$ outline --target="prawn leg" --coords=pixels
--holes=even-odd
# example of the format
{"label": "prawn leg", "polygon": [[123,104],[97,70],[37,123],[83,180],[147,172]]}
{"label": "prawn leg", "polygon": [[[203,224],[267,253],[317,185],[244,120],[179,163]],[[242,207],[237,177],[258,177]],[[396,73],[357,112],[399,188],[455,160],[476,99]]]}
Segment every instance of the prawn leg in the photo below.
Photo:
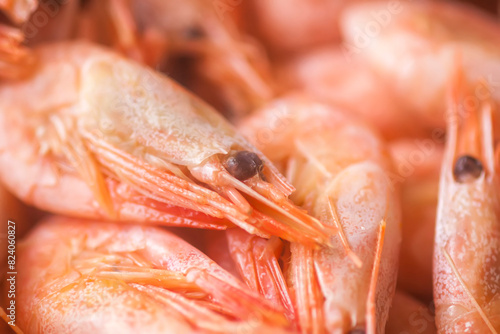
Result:
{"label": "prawn leg", "polygon": [[248,286],[255,291],[259,291],[260,294],[283,310],[285,315],[290,322],[295,321],[295,312],[285,279],[279,261],[284,246],[282,241],[275,237],[268,240],[250,234],[240,229],[230,229],[225,232],[227,240],[228,250],[240,275]]}

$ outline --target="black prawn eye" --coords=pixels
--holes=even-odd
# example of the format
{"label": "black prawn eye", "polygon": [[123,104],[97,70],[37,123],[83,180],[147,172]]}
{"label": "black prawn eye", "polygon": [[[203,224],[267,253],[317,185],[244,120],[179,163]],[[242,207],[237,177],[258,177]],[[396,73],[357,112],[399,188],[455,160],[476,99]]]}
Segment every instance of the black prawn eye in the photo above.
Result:
{"label": "black prawn eye", "polygon": [[453,170],[453,174],[456,181],[460,183],[464,183],[469,182],[475,180],[480,177],[483,172],[483,166],[481,162],[477,159],[469,155],[465,155],[460,157],[456,160],[455,165]]}
{"label": "black prawn eye", "polygon": [[258,173],[260,173],[263,167],[263,163],[261,159],[255,153],[247,151],[239,151],[233,154],[226,160],[225,167],[229,173],[237,179],[243,181],[247,179],[252,177]]}

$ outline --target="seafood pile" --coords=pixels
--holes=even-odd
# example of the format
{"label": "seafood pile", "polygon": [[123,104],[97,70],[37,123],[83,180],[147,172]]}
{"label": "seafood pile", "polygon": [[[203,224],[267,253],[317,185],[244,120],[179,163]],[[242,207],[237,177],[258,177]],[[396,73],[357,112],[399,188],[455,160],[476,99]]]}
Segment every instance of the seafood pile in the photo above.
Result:
{"label": "seafood pile", "polygon": [[0,0],[0,279],[0,331],[7,333],[370,333],[500,333],[500,196],[499,189],[500,21],[495,16],[497,3],[468,4],[456,1],[306,0]]}

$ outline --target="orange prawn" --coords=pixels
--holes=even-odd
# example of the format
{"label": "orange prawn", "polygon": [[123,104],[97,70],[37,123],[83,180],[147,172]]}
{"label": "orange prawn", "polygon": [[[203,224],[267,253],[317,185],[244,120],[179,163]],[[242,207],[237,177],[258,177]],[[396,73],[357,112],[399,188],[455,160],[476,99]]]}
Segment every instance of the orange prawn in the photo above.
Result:
{"label": "orange prawn", "polygon": [[255,113],[239,127],[278,166],[297,189],[292,199],[335,230],[337,235],[331,239],[332,247],[313,248],[291,242],[291,259],[285,273],[300,329],[304,333],[344,333],[353,330],[365,330],[369,333],[382,333],[395,287],[400,239],[400,207],[389,177],[391,163],[384,145],[369,127],[354,121],[340,111],[328,107],[302,95],[290,95]]}
{"label": "orange prawn", "polygon": [[320,222],[292,203],[287,197],[294,189],[268,160],[214,110],[167,78],[109,51],[86,43],[75,42],[49,45],[35,50],[39,65],[38,71],[26,80],[0,85],[0,177],[7,187],[25,201],[45,210],[82,217],[153,222],[167,224],[215,228],[236,224],[249,232],[263,236],[277,235],[286,239],[306,243],[328,243],[329,231]]}
{"label": "orange prawn", "polygon": [[54,217],[39,224],[19,246],[17,285],[24,287],[18,291],[16,325],[28,333],[135,333],[139,332],[156,333],[202,332],[207,333],[267,332],[286,333],[287,322],[282,314],[191,245],[161,228]]}
{"label": "orange prawn", "polygon": [[472,84],[458,74],[450,93],[449,103],[448,134],[441,174],[434,249],[434,298],[438,331],[445,333],[499,333],[500,326],[500,211],[497,157],[494,152],[493,112],[496,106],[492,99],[476,100],[474,107],[461,104],[462,98],[469,95],[479,85],[483,85],[482,89],[487,89],[484,83]]}

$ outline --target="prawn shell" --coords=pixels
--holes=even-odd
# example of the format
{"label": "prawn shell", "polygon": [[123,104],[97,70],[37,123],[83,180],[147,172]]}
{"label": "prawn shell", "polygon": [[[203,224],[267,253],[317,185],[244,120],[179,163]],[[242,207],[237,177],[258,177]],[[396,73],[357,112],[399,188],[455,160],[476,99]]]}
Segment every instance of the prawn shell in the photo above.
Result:
{"label": "prawn shell", "polygon": [[84,65],[82,72],[81,94],[86,117],[83,125],[89,129],[98,129],[105,139],[121,149],[137,156],[140,152],[135,148],[140,146],[143,151],[177,165],[194,166],[198,165],[206,159],[216,154],[226,154],[235,146],[243,141],[219,114],[172,81],[164,78],[150,70],[138,65],[125,61],[114,61],[94,59]]}

